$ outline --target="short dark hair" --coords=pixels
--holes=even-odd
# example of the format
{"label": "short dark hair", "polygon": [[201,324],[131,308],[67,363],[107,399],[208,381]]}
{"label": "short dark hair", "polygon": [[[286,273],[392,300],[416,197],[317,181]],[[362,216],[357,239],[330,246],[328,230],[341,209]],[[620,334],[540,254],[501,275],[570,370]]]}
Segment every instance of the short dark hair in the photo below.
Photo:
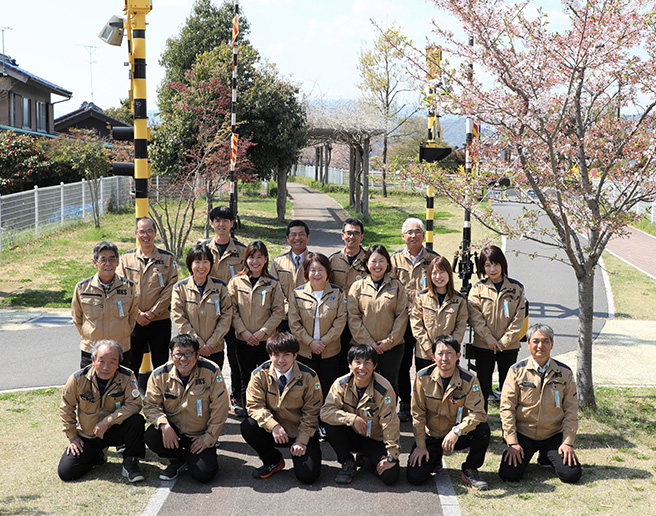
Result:
{"label": "short dark hair", "polygon": [[209,216],[210,222],[219,219],[225,219],[229,220],[234,221],[235,217],[231,210],[228,206],[218,206],[211,210]]}
{"label": "short dark hair", "polygon": [[461,353],[461,346],[457,339],[452,336],[447,334],[444,334],[437,337],[432,344],[432,351],[434,354],[437,344],[444,344],[453,348],[456,353]]}
{"label": "short dark hair", "polygon": [[155,222],[151,217],[145,216],[144,217],[140,217],[136,219],[135,224],[135,231],[137,230],[139,222],[144,221],[144,220],[150,222],[153,229],[156,231],[156,226]]}
{"label": "short dark hair", "polygon": [[312,264],[315,263],[320,265],[326,269],[327,274],[327,278],[330,278],[332,274],[332,270],[329,259],[323,254],[319,253],[309,252],[305,257],[302,263],[305,281],[309,281],[309,270]]}
{"label": "short dark hair", "polygon": [[187,254],[186,260],[186,264],[189,271],[191,273],[193,261],[207,259],[210,263],[210,268],[212,268],[214,261],[213,256],[211,251],[207,245],[203,243],[197,244],[190,248]]}
{"label": "short dark hair", "polygon": [[310,230],[307,224],[303,221],[298,219],[294,219],[289,222],[286,229],[286,236],[288,237],[290,233],[291,228],[296,227],[300,227],[302,226],[305,230],[306,233],[309,237],[310,233]]}
{"label": "short dark hair", "polygon": [[119,362],[123,362],[124,354],[122,346],[114,340],[108,339],[104,339],[96,342],[92,348],[91,353],[91,357],[94,361],[97,357],[98,351],[102,346],[107,346],[118,351],[119,357]]}
{"label": "short dark hair", "polygon": [[448,259],[443,256],[437,256],[431,261],[428,272],[428,277],[427,288],[433,295],[437,295],[432,279],[433,270],[438,269],[447,272],[449,278],[447,285],[447,295],[450,299],[455,296],[455,290],[452,267]]}
{"label": "short dark hair", "polygon": [[363,259],[368,272],[370,273],[367,263],[372,254],[376,253],[380,254],[386,258],[388,264],[386,272],[390,272],[392,269],[390,256],[387,250],[384,245],[379,244],[375,244],[370,246],[368,250],[367,250]]}
{"label": "short dark hair", "polygon": [[342,228],[342,232],[344,232],[346,225],[350,225],[357,226],[359,227],[362,234],[364,234],[364,227],[362,222],[360,219],[351,217],[352,218],[347,218],[344,222]]}
{"label": "short dark hair", "polygon": [[196,352],[198,352],[200,346],[198,340],[193,335],[189,334],[179,334],[171,339],[169,346],[169,351],[172,353],[176,346],[182,348],[191,347]]}
{"label": "short dark hair", "polygon": [[118,251],[117,247],[114,243],[107,241],[101,241],[95,245],[93,252],[93,258],[96,262],[101,252],[108,251],[112,251],[117,259],[118,257]]}
{"label": "short dark hair", "polygon": [[351,347],[348,351],[347,356],[347,360],[349,365],[355,360],[359,359],[364,360],[371,360],[376,367],[378,364],[378,354],[371,345],[367,344],[359,344]]}
{"label": "short dark hair", "polygon": [[270,356],[276,354],[287,353],[298,354],[300,347],[298,340],[290,332],[281,332],[273,335],[267,339],[266,346],[266,351]]}
{"label": "short dark hair", "polygon": [[500,265],[502,269],[502,276],[508,277],[508,266],[507,261],[503,252],[497,245],[491,245],[481,249],[477,263],[477,276],[482,279],[486,275],[484,270],[486,261]]}
{"label": "short dark hair", "polygon": [[251,277],[251,272],[249,267],[247,263],[247,259],[256,252],[259,252],[263,254],[266,260],[262,270],[261,277],[270,277],[269,268],[269,256],[268,251],[266,245],[261,241],[257,240],[250,243],[246,248],[243,258],[243,267],[239,274]]}

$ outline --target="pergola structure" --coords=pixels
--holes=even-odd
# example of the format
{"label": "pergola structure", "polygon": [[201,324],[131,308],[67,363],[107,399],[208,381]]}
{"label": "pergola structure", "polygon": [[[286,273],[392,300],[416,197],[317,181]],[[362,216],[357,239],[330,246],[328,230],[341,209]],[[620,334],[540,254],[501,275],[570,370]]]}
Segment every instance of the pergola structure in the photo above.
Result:
{"label": "pergola structure", "polygon": [[380,126],[380,121],[375,115],[359,106],[349,103],[328,109],[323,105],[309,111],[308,121],[309,125],[308,138],[310,145],[316,148],[315,168],[317,172],[317,180],[327,183],[329,165],[331,158],[332,144],[339,143],[348,145],[350,150],[349,163],[349,205],[355,207],[357,213],[367,218],[369,211],[368,203],[369,195],[369,166],[370,140],[385,133],[385,128]]}

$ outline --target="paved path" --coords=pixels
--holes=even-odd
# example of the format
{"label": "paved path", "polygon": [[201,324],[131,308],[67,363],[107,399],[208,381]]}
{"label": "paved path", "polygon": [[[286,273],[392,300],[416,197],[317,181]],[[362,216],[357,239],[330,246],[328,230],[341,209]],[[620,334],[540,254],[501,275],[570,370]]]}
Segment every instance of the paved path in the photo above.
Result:
{"label": "paved path", "polygon": [[629,234],[624,238],[614,238],[609,241],[606,250],[612,254],[656,280],[656,237],[635,228],[630,228]]}

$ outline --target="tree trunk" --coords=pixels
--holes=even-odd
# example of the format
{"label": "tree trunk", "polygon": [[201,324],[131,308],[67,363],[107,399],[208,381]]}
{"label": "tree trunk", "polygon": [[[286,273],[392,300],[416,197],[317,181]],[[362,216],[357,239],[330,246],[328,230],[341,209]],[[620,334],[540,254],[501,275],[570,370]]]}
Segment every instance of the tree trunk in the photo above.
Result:
{"label": "tree trunk", "polygon": [[277,210],[277,217],[280,222],[283,222],[285,219],[286,210],[287,192],[287,181],[288,169],[278,167],[276,170],[277,194],[276,206]]}
{"label": "tree trunk", "polygon": [[354,165],[355,189],[355,207],[356,213],[360,214],[362,213],[361,192],[361,184],[362,156],[362,152],[358,144],[357,146],[356,144],[354,154],[355,154]]}
{"label": "tree trunk", "polygon": [[321,148],[316,146],[315,151],[315,181],[319,181],[319,168],[320,156]]}
{"label": "tree trunk", "polygon": [[362,214],[366,219],[369,215],[369,208],[368,204],[369,198],[369,158],[370,142],[369,138],[365,138],[364,142],[362,160],[363,165],[362,166],[363,171],[362,173],[363,183],[363,196],[362,201],[363,205]]}
{"label": "tree trunk", "polygon": [[331,159],[332,146],[329,142],[325,147],[325,170],[323,180],[323,185],[327,185],[329,181],[328,177],[329,175],[329,167]]}
{"label": "tree trunk", "polygon": [[383,148],[382,159],[383,163],[382,172],[382,196],[387,197],[386,175],[385,166],[384,166],[387,162],[388,138],[387,132],[384,134],[383,141]]}
{"label": "tree trunk", "polygon": [[212,183],[212,179],[206,179],[206,187],[205,191],[206,197],[206,219],[204,233],[204,238],[207,239],[209,238],[209,234],[210,222],[209,215],[213,207]]}
{"label": "tree trunk", "polygon": [[577,388],[580,408],[585,408],[596,409],[596,404],[593,381],[592,370],[593,315],[594,287],[594,268],[590,274],[586,274],[582,277],[577,277],[578,283],[579,318],[579,333],[577,357]]}
{"label": "tree trunk", "polygon": [[352,143],[349,147],[349,207],[355,207],[355,183],[356,179],[355,164],[355,147]]}

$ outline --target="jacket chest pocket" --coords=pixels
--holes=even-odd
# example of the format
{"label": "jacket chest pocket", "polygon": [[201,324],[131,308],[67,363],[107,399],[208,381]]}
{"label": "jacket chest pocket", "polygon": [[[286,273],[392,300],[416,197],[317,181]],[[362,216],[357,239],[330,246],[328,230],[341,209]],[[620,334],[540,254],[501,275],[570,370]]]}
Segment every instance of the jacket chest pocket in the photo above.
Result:
{"label": "jacket chest pocket", "polygon": [[99,399],[91,398],[93,399],[85,399],[81,398],[79,404],[79,411],[84,414],[89,415],[93,415],[99,412],[101,408]]}
{"label": "jacket chest pocket", "polygon": [[439,414],[441,407],[442,402],[441,398],[438,398],[430,396],[426,396],[426,410],[432,413]]}
{"label": "jacket chest pocket", "polygon": [[81,296],[81,303],[83,312],[89,317],[97,317],[101,315],[104,309],[105,301],[104,297],[98,296]]}
{"label": "jacket chest pocket", "polygon": [[150,272],[148,284],[149,290],[155,290],[163,289],[166,285],[166,278],[169,272],[162,267],[156,267]]}
{"label": "jacket chest pocket", "polygon": [[437,319],[437,312],[435,309],[425,306],[424,306],[422,310],[422,316],[426,327],[432,327],[436,325]]}
{"label": "jacket chest pocket", "polygon": [[540,397],[540,392],[538,387],[535,382],[529,380],[525,380],[519,383],[520,389],[519,401],[521,405],[525,405],[530,406],[535,405],[538,401]]}

